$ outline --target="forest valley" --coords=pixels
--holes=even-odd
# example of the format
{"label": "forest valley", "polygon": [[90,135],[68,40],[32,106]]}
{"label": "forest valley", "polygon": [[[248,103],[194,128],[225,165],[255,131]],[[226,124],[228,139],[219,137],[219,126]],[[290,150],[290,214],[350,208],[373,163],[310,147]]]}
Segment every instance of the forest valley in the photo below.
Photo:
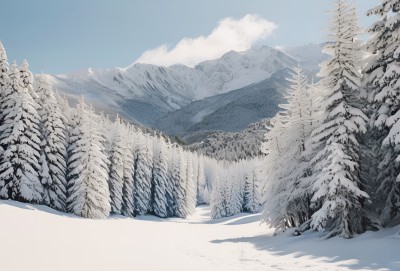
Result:
{"label": "forest valley", "polygon": [[368,230],[375,230],[400,224],[400,0],[386,0],[368,12],[368,16],[376,16],[377,20],[369,29],[370,38],[365,43],[357,37],[361,34],[355,7],[346,0],[336,0],[329,27],[330,33],[324,51],[332,57],[321,64],[318,80],[305,76],[301,67],[291,67],[292,75],[288,80],[291,85],[285,95],[286,103],[280,105],[281,111],[270,121],[261,151],[264,155],[235,162],[216,159],[193,152],[171,141],[159,132],[152,134],[118,117],[112,121],[103,114],[99,114],[82,98],[76,107],[71,107],[63,96],[55,92],[46,76],[40,74],[35,82],[26,60],[19,66],[14,63],[9,65],[4,47],[0,43],[0,198],[45,205],[55,209],[87,218],[102,219],[113,213],[130,217],[152,214],[162,218],[171,217],[185,218],[194,212],[196,205],[210,204],[212,219],[230,216],[241,212],[262,213],[262,220],[278,234],[290,228],[296,228],[296,235],[308,230],[322,231],[326,238],[337,236],[348,238]]}

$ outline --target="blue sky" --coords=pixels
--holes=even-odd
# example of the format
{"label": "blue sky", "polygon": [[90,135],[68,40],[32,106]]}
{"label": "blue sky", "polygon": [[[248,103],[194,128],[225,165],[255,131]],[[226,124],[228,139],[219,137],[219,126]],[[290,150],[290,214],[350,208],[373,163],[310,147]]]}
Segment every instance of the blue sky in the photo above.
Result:
{"label": "blue sky", "polygon": [[[257,41],[251,40],[253,44],[263,44],[271,46],[294,46],[311,42],[315,43],[322,42],[328,16],[325,12],[331,8],[332,1],[322,0],[167,0],[3,0],[0,21],[0,39],[6,48],[10,63],[14,58],[19,62],[23,59],[30,61],[32,72],[62,73],[80,70],[88,67],[111,68],[116,66],[124,67],[133,63],[146,51],[164,46],[167,51],[173,49],[175,45],[185,38],[195,39],[200,36],[208,36],[223,18],[230,17],[239,20],[248,14],[258,14],[259,18],[277,25],[276,29],[267,33],[263,39]],[[379,0],[356,0],[361,16],[368,9],[379,3]],[[372,21],[362,16],[360,20],[364,27]]]}

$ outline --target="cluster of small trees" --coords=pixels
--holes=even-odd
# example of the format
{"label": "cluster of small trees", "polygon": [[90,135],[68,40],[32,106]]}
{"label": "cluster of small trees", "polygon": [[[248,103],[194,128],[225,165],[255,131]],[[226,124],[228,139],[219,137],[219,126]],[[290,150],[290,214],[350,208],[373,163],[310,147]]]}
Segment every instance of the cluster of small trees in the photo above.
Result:
{"label": "cluster of small trees", "polygon": [[238,161],[255,157],[262,155],[260,148],[264,140],[264,134],[267,132],[266,127],[269,123],[269,119],[264,119],[262,120],[251,124],[245,129],[238,132],[226,132],[218,131],[211,134],[200,142],[193,143],[188,147],[192,150],[212,158],[219,160]]}
{"label": "cluster of small trees", "polygon": [[160,217],[178,216],[183,218],[194,211],[196,204],[209,203],[211,190],[211,171],[216,169],[214,165],[216,161],[192,152],[186,151],[159,135],[151,136],[118,118],[113,122],[101,115],[96,114],[93,108],[86,105],[82,97],[76,108],[70,108],[67,101],[54,93],[46,76],[41,75],[36,83],[26,61],[19,67],[14,63],[9,66],[4,48],[0,43],[0,198],[32,203],[44,204],[55,209],[72,213],[86,218],[105,218],[111,213],[124,215],[130,217],[147,213],[152,213]]}
{"label": "cluster of small trees", "polygon": [[258,213],[260,210],[262,200],[261,193],[261,172],[262,158],[256,158],[249,160],[242,160],[237,162],[219,161],[218,169],[212,172],[219,175],[213,177],[214,181],[211,197],[211,214],[212,218],[218,218],[231,216],[243,212]]}
{"label": "cluster of small trees", "polygon": [[266,169],[266,181],[263,187],[265,205],[263,215],[265,220],[280,231],[292,227],[298,227],[302,230],[311,229],[327,232],[326,237],[339,236],[349,238],[368,229],[374,229],[387,225],[396,220],[400,213],[399,150],[399,141],[400,77],[400,35],[400,0],[385,0],[367,14],[380,16],[380,20],[370,28],[371,37],[366,46],[370,55],[363,64],[363,46],[357,38],[359,32],[355,8],[344,0],[336,0],[334,15],[330,25],[330,39],[324,50],[333,57],[321,65],[319,84],[308,84],[300,68],[295,69],[287,97],[287,104],[282,106],[283,110],[271,122],[270,130],[266,135],[263,151],[267,154]]}

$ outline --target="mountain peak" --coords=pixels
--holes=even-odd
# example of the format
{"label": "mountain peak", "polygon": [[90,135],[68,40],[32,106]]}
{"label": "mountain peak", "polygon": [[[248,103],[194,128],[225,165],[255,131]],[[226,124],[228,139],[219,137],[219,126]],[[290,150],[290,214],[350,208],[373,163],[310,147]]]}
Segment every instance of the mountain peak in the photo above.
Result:
{"label": "mountain peak", "polygon": [[111,107],[119,113],[127,116],[145,124],[150,125],[163,114],[176,110],[194,101],[225,93],[258,83],[269,78],[277,72],[289,67],[297,66],[297,62],[294,58],[271,47],[263,46],[242,52],[230,51],[226,53],[220,58],[201,62],[193,68],[178,64],[168,67],[164,67],[142,63],[135,63],[125,68],[103,69],[89,69],[85,71],[66,75],[54,76],[51,81],[56,88],[71,95],[84,96],[89,100],[104,107]]}

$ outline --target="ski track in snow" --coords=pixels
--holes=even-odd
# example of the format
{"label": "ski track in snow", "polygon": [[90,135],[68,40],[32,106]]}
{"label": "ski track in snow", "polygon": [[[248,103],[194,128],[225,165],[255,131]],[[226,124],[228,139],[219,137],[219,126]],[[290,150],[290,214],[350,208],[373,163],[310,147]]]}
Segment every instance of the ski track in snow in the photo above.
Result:
{"label": "ski track in snow", "polygon": [[50,271],[103,271],[138,270],[143,271],[170,270],[174,271],[187,270],[193,271],[216,270],[220,271],[297,270],[317,271],[328,270],[400,270],[400,257],[398,251],[400,244],[400,227],[383,230],[377,233],[370,232],[349,240],[338,238],[327,240],[319,239],[319,233],[310,232],[298,237],[281,236],[272,238],[273,231],[267,229],[265,224],[260,224],[260,215],[242,214],[229,218],[210,220],[210,207],[198,207],[196,213],[185,220],[174,218],[164,220],[149,215],[132,219],[114,215],[107,220],[90,220],[58,212],[46,207],[2,200],[0,204],[0,221],[2,233],[0,251],[1,270],[8,271],[33,270]]}

